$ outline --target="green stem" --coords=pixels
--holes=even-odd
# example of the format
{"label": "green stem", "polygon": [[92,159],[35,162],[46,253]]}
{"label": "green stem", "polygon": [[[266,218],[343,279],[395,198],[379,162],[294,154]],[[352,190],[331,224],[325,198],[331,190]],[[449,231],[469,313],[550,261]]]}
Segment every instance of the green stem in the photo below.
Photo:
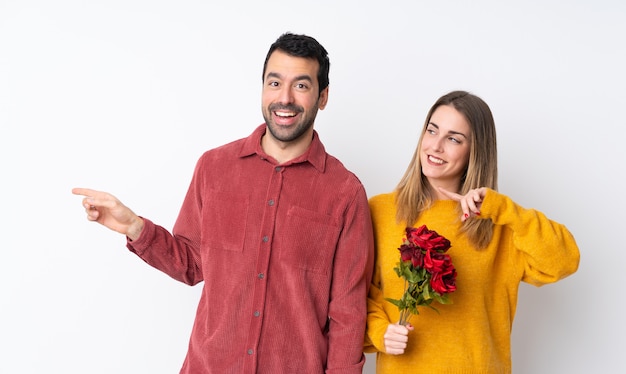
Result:
{"label": "green stem", "polygon": [[409,320],[411,316],[411,312],[407,309],[402,309],[404,310],[400,311],[399,324],[402,325],[406,326],[409,322]]}

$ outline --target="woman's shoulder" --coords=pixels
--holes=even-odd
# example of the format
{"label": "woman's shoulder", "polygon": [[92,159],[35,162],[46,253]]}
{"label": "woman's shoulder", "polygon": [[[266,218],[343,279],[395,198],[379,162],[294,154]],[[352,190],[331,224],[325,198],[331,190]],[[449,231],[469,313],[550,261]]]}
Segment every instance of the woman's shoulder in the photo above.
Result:
{"label": "woman's shoulder", "polygon": [[395,201],[396,195],[394,192],[389,192],[387,193],[383,193],[375,195],[369,198],[369,200],[370,206],[393,205],[395,205]]}
{"label": "woman's shoulder", "polygon": [[390,193],[385,193],[379,194],[374,196],[369,199],[369,205],[371,214],[374,219],[379,218],[395,216],[396,212],[396,194],[392,192]]}

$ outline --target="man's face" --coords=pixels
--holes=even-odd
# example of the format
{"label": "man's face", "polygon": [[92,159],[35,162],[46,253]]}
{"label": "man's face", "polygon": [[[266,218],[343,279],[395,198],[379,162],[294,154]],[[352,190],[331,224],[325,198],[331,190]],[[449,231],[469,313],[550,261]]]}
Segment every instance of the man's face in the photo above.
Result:
{"label": "man's face", "polygon": [[262,112],[270,134],[276,140],[283,143],[291,143],[311,136],[314,122],[318,109],[322,109],[326,106],[328,95],[328,87],[319,94],[319,84],[317,78],[319,64],[316,60],[312,59],[291,56],[277,49],[271,55],[267,63],[264,79],[262,95]]}

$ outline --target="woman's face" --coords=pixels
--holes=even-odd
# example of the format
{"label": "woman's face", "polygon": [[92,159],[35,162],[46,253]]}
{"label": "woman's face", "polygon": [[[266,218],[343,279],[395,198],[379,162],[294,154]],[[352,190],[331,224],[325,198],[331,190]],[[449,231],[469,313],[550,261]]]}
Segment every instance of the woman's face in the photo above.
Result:
{"label": "woman's face", "polygon": [[453,192],[458,192],[461,185],[461,179],[468,165],[469,160],[471,131],[470,126],[465,117],[453,107],[449,105],[441,105],[433,113],[422,138],[420,159],[423,173],[433,187],[442,187]]}

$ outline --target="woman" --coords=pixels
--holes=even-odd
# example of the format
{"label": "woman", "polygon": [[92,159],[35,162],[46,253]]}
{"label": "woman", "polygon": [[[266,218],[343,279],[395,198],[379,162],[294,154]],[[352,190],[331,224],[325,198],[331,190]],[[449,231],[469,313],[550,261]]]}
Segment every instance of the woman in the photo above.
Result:
{"label": "woman", "polygon": [[[375,196],[370,199],[377,251],[375,273],[369,295],[365,353],[377,352],[377,373],[511,373],[510,335],[516,307],[519,283],[523,281],[538,286],[557,281],[575,272],[579,262],[579,251],[574,238],[564,226],[547,218],[540,211],[523,208],[497,190],[497,154],[495,125],[490,109],[482,99],[465,91],[454,91],[440,98],[428,113],[419,143],[407,170],[394,192]],[[393,270],[400,258],[399,249],[407,226],[418,227],[423,225],[448,239],[452,245],[448,252],[456,271],[456,290],[449,294],[452,304],[433,304],[436,310],[422,306],[406,326],[398,324],[399,309],[385,298],[400,299],[404,291],[404,281]]]}

